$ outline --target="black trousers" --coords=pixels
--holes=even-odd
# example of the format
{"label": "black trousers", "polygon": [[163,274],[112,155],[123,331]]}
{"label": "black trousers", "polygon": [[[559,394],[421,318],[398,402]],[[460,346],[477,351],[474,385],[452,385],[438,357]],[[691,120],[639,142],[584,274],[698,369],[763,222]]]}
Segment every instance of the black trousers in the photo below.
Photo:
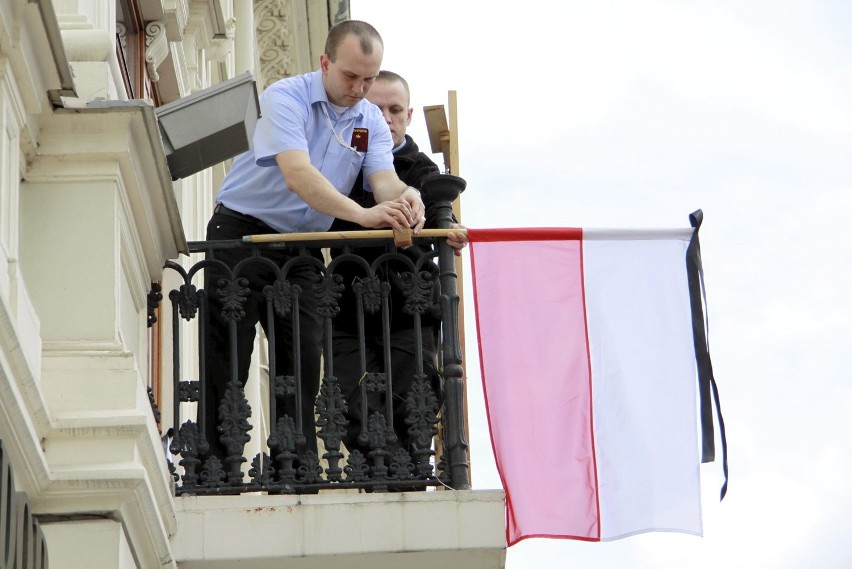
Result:
{"label": "black trousers", "polygon": [[[366,431],[365,419],[362,414],[362,395],[361,382],[365,372],[387,372],[384,342],[381,333],[368,334],[365,340],[365,366],[361,364],[360,341],[357,334],[344,330],[335,330],[333,337],[333,372],[338,379],[341,391],[347,402],[347,418],[349,422],[343,442],[350,451],[357,449],[366,455],[371,449],[368,443],[359,439],[363,426]],[[392,331],[390,335],[390,373],[392,380],[392,404],[393,426],[398,441],[397,445],[411,452],[413,441],[408,432],[408,426],[405,421],[407,415],[405,399],[415,379],[417,371],[417,341],[414,326]],[[439,406],[441,401],[441,382],[436,366],[436,332],[434,326],[421,326],[421,342],[424,373],[437,396]],[[367,392],[368,416],[379,410],[385,417],[387,405],[386,391]]]}
{"label": "black trousers", "polygon": [[[206,337],[205,427],[211,453],[223,459],[229,454],[219,436],[219,408],[232,375],[232,357],[236,358],[237,381],[244,387],[247,378],[258,321],[269,338],[271,333],[264,287],[273,284],[277,277],[276,267],[280,268],[297,254],[291,251],[268,249],[261,254],[264,260],[252,259],[237,267],[238,263],[249,258],[251,254],[244,248],[218,250],[206,258],[224,262],[234,274],[214,263],[205,269],[205,287],[208,296],[209,316]],[[275,421],[285,413],[297,421],[297,405],[301,412],[302,428],[306,443],[298,452],[317,450],[314,413],[320,378],[320,361],[322,350],[322,319],[317,312],[317,298],[312,287],[319,279],[319,270],[310,257],[303,257],[303,262],[296,263],[284,277],[289,283],[300,287],[298,320],[300,340],[298,358],[301,395],[300,402],[292,395],[277,399]],[[219,212],[213,215],[207,227],[207,240],[239,239],[246,235],[277,233],[274,229],[254,218]],[[270,358],[274,357],[276,376],[294,376],[297,360],[294,353],[294,334],[291,315],[279,316],[273,312],[275,345],[270,347]],[[223,302],[219,288],[232,278],[247,280],[240,282],[248,287],[246,302],[241,306],[243,313],[236,321],[236,354],[231,353],[229,323],[235,314],[234,306]],[[321,254],[316,250],[312,255],[321,261]]]}

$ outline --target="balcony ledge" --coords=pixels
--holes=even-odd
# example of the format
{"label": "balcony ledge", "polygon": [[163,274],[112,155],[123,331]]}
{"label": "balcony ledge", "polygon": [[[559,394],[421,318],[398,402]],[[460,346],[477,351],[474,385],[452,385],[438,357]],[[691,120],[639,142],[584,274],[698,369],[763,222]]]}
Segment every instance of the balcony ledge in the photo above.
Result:
{"label": "balcony ledge", "polygon": [[269,569],[282,566],[283,560],[290,569],[310,569],[344,564],[349,569],[358,569],[459,567],[470,569],[499,569],[505,566],[505,498],[503,490],[479,490],[360,494],[329,491],[316,495],[294,495],[184,496],[176,500],[178,531],[172,538],[173,551],[181,569],[225,569],[238,565],[242,569]]}
{"label": "balcony ledge", "polygon": [[109,175],[107,162],[117,164],[121,173],[121,186],[135,222],[135,233],[144,253],[144,259],[152,281],[162,274],[162,266],[165,261],[187,251],[187,244],[154,108],[148,102],[140,100],[120,101],[63,99],[64,107],[58,109],[46,120],[41,134],[39,151],[27,173],[27,181],[60,181],[98,179]]}

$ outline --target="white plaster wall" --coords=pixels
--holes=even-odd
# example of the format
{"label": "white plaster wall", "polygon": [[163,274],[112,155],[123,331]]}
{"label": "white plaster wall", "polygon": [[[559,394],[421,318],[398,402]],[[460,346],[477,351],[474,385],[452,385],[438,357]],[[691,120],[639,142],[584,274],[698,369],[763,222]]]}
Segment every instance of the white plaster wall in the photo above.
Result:
{"label": "white plaster wall", "polygon": [[137,566],[120,522],[108,519],[46,523],[42,525],[48,547],[50,569],[145,569]]}
{"label": "white plaster wall", "polygon": [[59,344],[108,348],[119,348],[119,334],[116,328],[118,300],[118,245],[116,241],[116,185],[110,180],[89,180],[80,182],[24,183],[22,187],[22,266],[26,282],[41,321],[43,341]]}

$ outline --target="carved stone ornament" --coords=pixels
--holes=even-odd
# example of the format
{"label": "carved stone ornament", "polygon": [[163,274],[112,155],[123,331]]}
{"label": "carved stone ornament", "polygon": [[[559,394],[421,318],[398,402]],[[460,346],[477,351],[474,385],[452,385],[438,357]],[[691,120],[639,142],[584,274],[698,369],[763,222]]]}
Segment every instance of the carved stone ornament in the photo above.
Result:
{"label": "carved stone ornament", "polygon": [[116,22],[116,32],[122,51],[126,52],[127,46],[127,29],[125,25],[121,22]]}
{"label": "carved stone ornament", "polygon": [[145,59],[148,76],[152,82],[159,82],[158,68],[165,60],[169,53],[169,43],[166,36],[166,27],[164,23],[159,21],[151,21],[145,27]]}
{"label": "carved stone ornament", "polygon": [[264,89],[277,80],[293,74],[293,61],[291,53],[294,41],[291,17],[292,12],[290,0],[255,0],[254,7],[254,15],[256,30],[257,47],[260,65],[260,76],[258,80]]}

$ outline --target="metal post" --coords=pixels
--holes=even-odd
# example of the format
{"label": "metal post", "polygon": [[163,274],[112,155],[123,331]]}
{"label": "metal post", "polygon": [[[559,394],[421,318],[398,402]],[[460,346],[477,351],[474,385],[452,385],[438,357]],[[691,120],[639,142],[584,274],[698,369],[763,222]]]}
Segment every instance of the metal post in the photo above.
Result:
{"label": "metal post", "polygon": [[[459,334],[459,297],[457,291],[457,277],[454,250],[447,244],[445,239],[439,239],[438,243],[441,292],[442,326],[442,356],[445,398],[444,414],[445,428],[444,446],[452,487],[458,490],[470,490],[467,434],[465,429],[464,404],[465,392]],[[438,205],[438,228],[450,228],[453,224],[452,203],[466,187],[466,180],[446,173],[430,177],[423,182],[423,189]]]}

